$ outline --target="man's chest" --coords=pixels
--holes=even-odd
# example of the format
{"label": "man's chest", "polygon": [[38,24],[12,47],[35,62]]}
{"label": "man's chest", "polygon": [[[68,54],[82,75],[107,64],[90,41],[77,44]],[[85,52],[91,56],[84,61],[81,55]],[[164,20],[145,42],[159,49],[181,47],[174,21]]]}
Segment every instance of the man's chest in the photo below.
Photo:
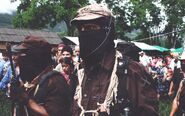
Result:
{"label": "man's chest", "polygon": [[106,93],[107,95],[107,90],[109,86],[110,80],[110,76],[111,76],[110,72],[102,71],[100,71],[96,74],[90,75],[83,80],[82,89],[82,105],[83,105],[85,109],[96,109],[97,107],[97,103],[103,103],[105,99]]}

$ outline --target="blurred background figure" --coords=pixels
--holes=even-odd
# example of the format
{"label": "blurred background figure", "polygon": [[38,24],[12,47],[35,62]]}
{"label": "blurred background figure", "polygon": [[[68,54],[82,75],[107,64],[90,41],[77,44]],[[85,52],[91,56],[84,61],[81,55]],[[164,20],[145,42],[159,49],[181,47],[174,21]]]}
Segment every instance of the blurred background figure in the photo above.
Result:
{"label": "blurred background figure", "polygon": [[73,60],[76,65],[77,62],[77,64],[81,62],[80,55],[80,49],[78,45],[77,44],[74,48],[74,56]]}
{"label": "blurred background figure", "polygon": [[72,91],[72,95],[74,95],[76,89],[77,81],[77,77],[75,73],[74,72],[74,66],[73,61],[70,57],[66,57],[60,60],[60,61],[62,68],[61,67],[60,72],[64,77],[64,78],[67,82],[70,87],[70,88]]}
{"label": "blurred background figure", "polygon": [[150,62],[149,58],[144,51],[140,51],[142,52],[139,52],[139,56],[140,54],[139,59],[140,63],[144,65],[143,66],[148,70],[148,67],[150,63]]}
{"label": "blurred background figure", "polygon": [[2,53],[2,58],[0,60],[0,81],[2,79],[6,71],[9,64],[9,59],[7,55],[7,53],[8,52],[4,51]]}
{"label": "blurred background figure", "polygon": [[181,61],[179,59],[179,54],[177,53],[173,55],[173,59],[171,61],[169,66],[173,73],[173,74],[170,85],[168,95],[172,97],[173,99],[175,97],[179,86],[179,84],[183,77],[181,71]]}
{"label": "blurred background figure", "polygon": [[181,63],[181,75],[182,73],[181,78],[181,80],[180,80],[178,88],[177,93],[172,103],[172,107],[171,109],[170,116],[184,116],[185,114],[185,50],[180,57],[179,60]]}
{"label": "blurred background figure", "polygon": [[71,58],[69,59],[73,59],[73,51],[71,47],[66,45],[65,46],[64,45],[60,51],[59,49],[58,56],[60,53],[60,56],[58,58],[58,62],[57,66],[53,69],[60,72],[62,70],[62,66],[60,60],[61,60],[66,57]]}
{"label": "blurred background figure", "polygon": [[57,48],[56,59],[58,64],[59,62],[59,61],[62,55],[62,50],[65,46],[65,44],[64,43],[60,43]]}
{"label": "blurred background figure", "polygon": [[61,55],[58,61],[59,61],[58,65],[54,68],[54,70],[61,73],[65,78],[70,86],[71,89],[73,94],[74,94],[76,87],[76,86],[78,82],[77,76],[76,72],[77,74],[76,66],[73,60],[73,51],[71,47],[67,45],[65,45],[61,51]]}

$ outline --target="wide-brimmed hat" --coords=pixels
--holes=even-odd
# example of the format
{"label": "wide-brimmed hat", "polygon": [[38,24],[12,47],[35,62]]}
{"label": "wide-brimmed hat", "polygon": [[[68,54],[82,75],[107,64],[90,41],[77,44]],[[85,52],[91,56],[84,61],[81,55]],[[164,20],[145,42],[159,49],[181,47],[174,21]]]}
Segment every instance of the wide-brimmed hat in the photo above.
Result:
{"label": "wide-brimmed hat", "polygon": [[71,22],[72,24],[77,22],[80,21],[90,20],[97,19],[103,17],[113,17],[113,16],[110,10],[104,6],[103,6],[99,4],[90,4],[92,5],[88,5],[82,8],[81,8],[77,11],[77,15],[76,16]]}
{"label": "wide-brimmed hat", "polygon": [[45,52],[49,52],[51,51],[51,47],[49,43],[44,39],[40,37],[31,36],[27,36],[21,43],[21,44],[13,46],[11,50],[13,50],[11,51],[16,53],[21,52],[25,52],[29,50],[30,51],[34,50],[32,49]]}

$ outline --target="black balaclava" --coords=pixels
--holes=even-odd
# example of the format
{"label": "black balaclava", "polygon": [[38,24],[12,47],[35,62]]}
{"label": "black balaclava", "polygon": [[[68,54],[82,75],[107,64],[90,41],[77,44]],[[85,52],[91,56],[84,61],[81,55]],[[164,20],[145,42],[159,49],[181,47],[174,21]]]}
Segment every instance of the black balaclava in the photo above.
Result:
{"label": "black balaclava", "polygon": [[34,44],[31,40],[35,38],[36,37],[30,37],[28,41],[31,41],[23,45],[28,46],[26,50],[24,50],[25,55],[24,56],[20,56],[18,60],[18,64],[20,68],[20,75],[21,79],[25,82],[27,81],[30,82],[38,75],[49,66],[52,64],[51,51],[51,46],[48,44],[44,42],[39,42],[43,40],[37,39],[37,38],[35,39],[39,41],[35,43]]}
{"label": "black balaclava", "polygon": [[36,48],[35,50],[31,49],[28,52],[27,50],[26,56],[23,56],[21,57],[19,62],[20,68],[21,73],[20,74],[21,79],[25,82],[26,81],[30,82],[38,75],[48,66],[51,65],[52,62],[51,55],[46,53],[47,54],[43,54],[41,49],[40,52],[37,48],[37,52],[35,52]]}
{"label": "black balaclava", "polygon": [[99,19],[93,20],[92,20],[86,23],[94,23],[100,25],[101,29],[100,30],[90,31],[83,31],[85,32],[80,31],[79,33],[80,51],[80,56],[86,65],[94,65],[100,61],[101,61],[102,58],[105,52],[109,52],[110,50],[114,49],[114,45],[115,33],[114,25],[112,22],[110,17],[104,17]]}

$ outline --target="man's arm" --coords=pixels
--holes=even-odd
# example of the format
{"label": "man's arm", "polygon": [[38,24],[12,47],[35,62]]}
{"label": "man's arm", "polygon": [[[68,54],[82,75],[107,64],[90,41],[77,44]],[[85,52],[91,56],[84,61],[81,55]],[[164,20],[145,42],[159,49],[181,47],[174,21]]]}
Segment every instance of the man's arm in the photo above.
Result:
{"label": "man's arm", "polygon": [[173,89],[174,89],[174,85],[173,81],[171,81],[168,94],[170,96],[172,96],[174,92]]}
{"label": "man's arm", "polygon": [[44,107],[36,103],[34,100],[30,99],[29,99],[28,103],[28,107],[38,114],[42,115],[43,116],[49,116],[49,115]]}
{"label": "man's arm", "polygon": [[134,64],[130,64],[130,74],[128,80],[129,78],[129,88],[128,88],[132,103],[133,103],[134,109],[135,109],[134,114],[138,116],[159,116],[158,111],[158,104],[157,93],[154,81],[149,73],[145,70],[144,66],[140,65],[136,63],[132,63]]}
{"label": "man's arm", "polygon": [[177,93],[173,101],[171,110],[170,115],[170,116],[174,116],[176,112],[178,109],[180,97],[181,94],[183,89],[184,89],[184,84],[185,80],[182,80],[180,83]]}
{"label": "man's arm", "polygon": [[5,90],[7,86],[11,79],[12,73],[11,67],[9,66],[5,74],[0,82],[0,90]]}

